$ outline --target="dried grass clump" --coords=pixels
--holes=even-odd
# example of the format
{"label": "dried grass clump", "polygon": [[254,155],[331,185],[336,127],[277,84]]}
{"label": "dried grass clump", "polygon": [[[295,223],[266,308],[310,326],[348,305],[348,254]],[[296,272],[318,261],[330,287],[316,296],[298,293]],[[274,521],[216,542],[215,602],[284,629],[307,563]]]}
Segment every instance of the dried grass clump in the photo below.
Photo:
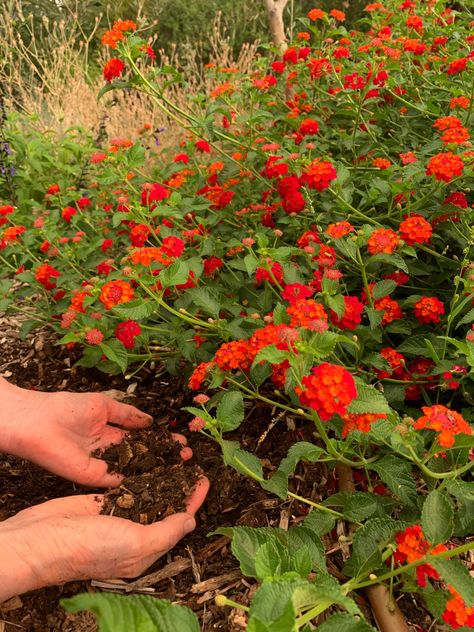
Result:
{"label": "dried grass clump", "polygon": [[[91,42],[97,38],[101,16],[97,17],[94,28],[89,35],[85,34],[75,12],[70,12],[64,19],[57,21],[31,14],[22,15],[20,0],[8,0],[0,9],[0,48],[4,53],[0,63],[0,87],[6,108],[34,116],[36,125],[41,131],[52,130],[62,133],[72,127],[79,127],[96,136],[100,128],[109,139],[118,137],[137,138],[147,123],[152,130],[165,128],[159,136],[158,150],[175,144],[181,133],[173,121],[164,120],[164,116],[150,98],[136,92],[118,91],[108,94],[98,102],[97,96],[104,83],[100,71],[105,58],[91,60]],[[188,108],[194,95],[212,90],[213,82],[205,72],[201,45],[188,43],[179,50],[175,47],[170,57],[160,51],[162,63],[177,66],[186,80],[186,85],[176,84],[168,88],[168,96],[184,109]],[[232,43],[226,33],[220,12],[210,26],[211,62],[221,68],[234,68],[245,73],[249,69],[257,51],[257,43],[244,45],[235,60],[232,53]]]}

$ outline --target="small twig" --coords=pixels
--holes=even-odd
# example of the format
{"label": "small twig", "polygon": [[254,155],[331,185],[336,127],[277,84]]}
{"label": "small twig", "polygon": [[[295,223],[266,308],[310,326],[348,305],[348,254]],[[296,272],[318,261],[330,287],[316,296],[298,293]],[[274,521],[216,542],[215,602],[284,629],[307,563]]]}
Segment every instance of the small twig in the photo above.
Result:
{"label": "small twig", "polygon": [[168,564],[162,569],[147,575],[133,582],[129,583],[126,589],[126,592],[131,592],[138,589],[156,584],[164,580],[174,577],[187,570],[191,567],[191,562],[189,559],[181,558]]}

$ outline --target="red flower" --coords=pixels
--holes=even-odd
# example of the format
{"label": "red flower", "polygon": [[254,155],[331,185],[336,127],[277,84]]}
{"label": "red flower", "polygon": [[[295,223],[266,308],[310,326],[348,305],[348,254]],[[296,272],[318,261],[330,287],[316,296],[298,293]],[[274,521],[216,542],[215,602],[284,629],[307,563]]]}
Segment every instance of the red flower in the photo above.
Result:
{"label": "red flower", "polygon": [[307,14],[307,16],[310,20],[315,21],[319,19],[323,19],[324,18],[326,14],[323,10],[315,8],[310,10]]}
{"label": "red flower", "polygon": [[356,230],[349,221],[340,221],[340,222],[329,224],[325,232],[329,236],[335,239],[341,238]]}
{"label": "red flower", "polygon": [[250,367],[251,363],[248,352],[248,341],[244,340],[237,340],[222,344],[215,354],[214,361],[222,372],[229,371],[235,369],[239,369],[246,372]]}
{"label": "red flower", "polygon": [[427,166],[426,175],[433,175],[437,180],[441,180],[448,183],[455,177],[459,176],[462,174],[464,167],[464,163],[460,157],[450,152],[438,153],[430,159]]}
{"label": "red flower", "polygon": [[61,213],[61,217],[68,223],[70,223],[73,216],[77,214],[77,209],[74,209],[76,208],[70,206],[66,206],[62,211]]}
{"label": "red flower", "polygon": [[427,324],[431,323],[435,324],[439,323],[444,312],[444,305],[440,300],[435,297],[423,297],[415,303],[413,310],[415,316],[419,323],[423,324]]}
{"label": "red flower", "polygon": [[128,282],[121,280],[114,280],[105,283],[102,287],[99,297],[99,299],[107,310],[117,305],[131,301],[134,295],[134,290]]}
{"label": "red flower", "polygon": [[140,335],[141,331],[140,326],[138,322],[132,320],[128,320],[118,324],[115,330],[115,335],[118,340],[123,344],[125,348],[129,349],[133,348],[135,344],[135,340],[136,336]]}
{"label": "red flower", "polygon": [[[257,267],[255,274],[256,284],[258,285],[263,282],[266,281],[272,284],[283,284],[283,268],[279,262],[276,262],[271,265],[270,271],[266,268],[262,267]],[[267,265],[270,265],[271,261],[267,259]]]}
{"label": "red flower", "polygon": [[392,166],[392,164],[389,159],[379,158],[375,158],[372,162],[373,166],[382,170],[386,170]]}
{"label": "red flower", "polygon": [[315,331],[320,330],[321,326],[323,331],[327,328],[328,317],[323,307],[324,306],[312,299],[304,299],[302,298],[295,301],[286,311],[290,318],[290,327],[301,327]]}
{"label": "red flower", "polygon": [[195,390],[199,390],[208,372],[213,365],[214,367],[214,362],[202,362],[195,368],[189,379],[188,384],[191,389]]}
{"label": "red flower", "polygon": [[342,431],[342,437],[346,438],[349,432],[356,430],[366,433],[370,431],[372,424],[381,419],[387,419],[387,414],[372,414],[368,413],[358,414],[353,414],[347,413],[341,416],[345,424]]}
{"label": "red flower", "polygon": [[466,58],[462,58],[454,60],[450,63],[447,70],[447,74],[449,75],[453,75],[458,74],[466,69],[467,64],[468,60],[468,57],[464,57]]}
{"label": "red flower", "polygon": [[150,229],[147,225],[143,224],[136,224],[132,229],[130,233],[130,241],[133,246],[139,247],[144,246],[148,238],[150,233]]}
{"label": "red flower", "polygon": [[156,204],[152,204],[155,202],[161,201],[168,198],[170,194],[169,190],[157,183],[147,183],[143,185],[143,190],[141,194],[141,204],[144,206],[149,206],[152,211],[155,207],[156,209]]}
{"label": "red flower", "polygon": [[331,181],[337,178],[337,172],[333,165],[329,161],[324,161],[318,158],[303,170],[303,174],[300,178],[300,182],[309,188],[318,190],[320,192],[329,187]]}
{"label": "red flower", "polygon": [[207,259],[203,260],[203,271],[205,276],[213,276],[215,272],[225,265],[223,260],[215,256],[212,256]]}
{"label": "red flower", "polygon": [[287,284],[281,294],[281,297],[286,300],[291,304],[289,305],[294,305],[298,299],[304,299],[308,298],[314,294],[314,290],[308,286],[298,283],[294,283],[292,284]]}
{"label": "red flower", "polygon": [[391,371],[387,371],[379,369],[375,370],[377,375],[380,379],[384,379],[391,376],[398,377],[404,369],[405,365],[405,357],[394,349],[389,347],[380,350],[379,353],[387,362],[390,365]]}
{"label": "red flower", "polygon": [[458,207],[464,209],[468,208],[468,204],[467,199],[465,194],[461,192],[453,192],[444,199],[443,204],[450,204]]}
{"label": "red flower", "polygon": [[402,221],[399,227],[399,232],[400,236],[408,245],[412,245],[416,243],[427,243],[432,235],[432,227],[429,222],[419,215],[414,214],[407,217]]}
{"label": "red flower", "polygon": [[183,240],[177,237],[173,236],[168,236],[163,239],[162,244],[162,251],[167,255],[173,257],[179,257],[183,253],[185,248],[185,244]]}
{"label": "red flower", "polygon": [[389,254],[393,253],[400,241],[398,235],[393,230],[389,229],[379,228],[372,232],[368,240],[367,246],[370,254],[375,255],[381,253]]}
{"label": "red flower", "polygon": [[374,302],[374,308],[379,311],[384,311],[384,315],[381,324],[385,325],[389,324],[395,320],[403,318],[403,313],[401,308],[399,304],[393,299],[387,296],[386,297],[379,299]]}
{"label": "red flower", "polygon": [[470,100],[468,97],[462,96],[458,96],[460,97],[455,97],[451,98],[449,103],[450,109],[460,108],[463,109],[468,109],[470,105]]}
{"label": "red flower", "polygon": [[196,150],[205,153],[210,153],[211,149],[210,144],[205,140],[200,140],[196,141],[195,146]]}
{"label": "red flower", "polygon": [[295,390],[302,404],[316,410],[320,418],[325,421],[331,419],[334,414],[345,415],[347,406],[357,397],[357,392],[353,376],[343,367],[325,362],[318,366],[312,369],[312,375],[303,377],[302,382],[304,389],[296,386]]}
{"label": "red flower", "polygon": [[100,248],[104,253],[113,246],[113,240],[111,239],[105,239],[102,243]]}
{"label": "red flower", "polygon": [[104,338],[104,334],[99,330],[97,328],[93,328],[89,330],[88,330],[85,335],[86,342],[91,345],[100,345]]}
{"label": "red flower", "polygon": [[438,433],[437,441],[440,446],[445,448],[449,448],[453,446],[455,438],[458,434],[472,435],[472,431],[471,427],[461,414],[442,405],[434,405],[429,407],[426,406],[422,407],[423,415],[414,423],[414,429],[428,429],[433,430]]}
{"label": "red flower", "polygon": [[307,119],[303,120],[299,127],[299,131],[303,136],[308,135],[314,135],[318,133],[319,129],[319,125],[317,121],[313,119]]}
{"label": "red flower", "polygon": [[336,325],[341,329],[354,330],[360,325],[364,308],[364,304],[355,296],[344,296],[345,309],[340,319],[334,311],[330,310],[330,318],[332,323]]}
{"label": "red flower", "polygon": [[47,263],[43,263],[36,269],[35,274],[35,279],[41,284],[48,290],[56,288],[56,283],[50,280],[60,276],[60,272]]}
{"label": "red flower", "polygon": [[465,602],[452,586],[448,586],[448,589],[453,597],[447,601],[442,617],[444,621],[454,629],[457,629],[461,627],[474,628],[474,607],[467,607]]}
{"label": "red flower", "polygon": [[125,63],[121,60],[117,58],[111,58],[105,65],[103,70],[103,74],[104,78],[107,82],[111,82],[114,78],[118,78],[123,74],[125,67]]}
{"label": "red flower", "polygon": [[[397,545],[397,549],[394,554],[395,562],[399,564],[413,563],[426,556],[428,552],[432,555],[447,550],[443,544],[439,544],[430,551],[430,543],[426,540],[420,525],[413,525],[398,533],[395,538]],[[429,564],[422,564],[416,567],[417,582],[419,586],[426,587],[426,577],[430,577],[434,579],[439,579],[439,575],[435,569]]]}

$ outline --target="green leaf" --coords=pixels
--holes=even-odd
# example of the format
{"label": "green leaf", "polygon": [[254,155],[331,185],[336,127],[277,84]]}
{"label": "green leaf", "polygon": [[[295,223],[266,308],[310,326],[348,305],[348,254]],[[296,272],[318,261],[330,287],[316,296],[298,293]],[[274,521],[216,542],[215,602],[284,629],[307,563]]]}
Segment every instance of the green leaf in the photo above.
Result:
{"label": "green leaf", "polygon": [[327,296],[326,299],[327,304],[330,309],[335,312],[338,318],[342,318],[341,317],[345,310],[345,303],[343,295],[338,295],[334,296]]}
{"label": "green leaf", "polygon": [[386,279],[376,283],[372,291],[372,295],[374,299],[380,299],[391,294],[397,286],[395,281],[390,279]]}
{"label": "green leaf", "polygon": [[287,543],[287,534],[283,531],[279,529],[267,527],[259,528],[254,528],[242,526],[235,527],[222,527],[212,533],[217,534],[224,535],[231,538],[231,549],[233,554],[239,562],[242,573],[247,576],[253,577],[257,577],[257,573],[255,563],[257,552],[265,543],[277,540],[283,544]]}
{"label": "green leaf", "polygon": [[410,272],[404,258],[397,254],[390,254],[381,253],[374,256],[370,260],[370,262],[375,261],[380,261],[384,263],[390,264],[405,272],[407,274]]}
{"label": "green leaf", "polygon": [[101,343],[100,348],[105,356],[110,360],[118,365],[123,373],[125,372],[128,364],[128,359],[127,352],[124,346],[117,340],[111,340],[107,343]]}
{"label": "green leaf", "polygon": [[364,621],[357,618],[351,615],[343,613],[339,613],[331,616],[322,624],[317,628],[317,632],[376,632],[376,629]]}
{"label": "green leaf", "polygon": [[187,290],[187,295],[191,297],[193,303],[205,312],[214,318],[218,320],[220,311],[220,305],[209,289],[205,288],[201,288],[191,288]]}
{"label": "green leaf", "polygon": [[461,326],[461,325],[470,323],[474,321],[474,307],[467,312],[457,324],[455,328],[456,329]]}
{"label": "green leaf", "polygon": [[263,473],[262,466],[259,459],[255,455],[240,448],[240,444],[235,441],[221,440],[221,447],[223,454],[223,459],[225,464],[230,466],[240,473],[245,475],[261,483],[263,479]]}
{"label": "green leaf", "polygon": [[[426,355],[428,351],[427,345],[425,340],[426,336],[422,335],[415,335],[410,338],[402,343],[397,349],[401,353],[405,353],[413,355]],[[439,349],[439,343],[435,340],[431,339],[435,349]]]}
{"label": "green leaf", "polygon": [[252,365],[252,367],[256,365],[262,361],[266,361],[273,365],[274,364],[278,364],[282,362],[287,359],[291,358],[293,356],[288,351],[280,350],[274,345],[269,345],[260,350],[256,356]]}
{"label": "green leaf", "polygon": [[368,385],[359,378],[355,377],[355,381],[357,390],[357,396],[355,400],[353,400],[347,408],[347,412],[360,414],[365,413],[390,413],[391,410],[388,403],[383,394],[374,387],[370,385]]}
{"label": "green leaf", "polygon": [[474,501],[474,482],[466,482],[458,480],[448,480],[445,484],[446,489],[450,494],[463,501]]}
{"label": "green leaf", "polygon": [[466,567],[461,561],[453,559],[447,560],[436,559],[436,556],[431,556],[430,563],[438,572],[443,580],[454,588],[458,592],[465,602],[467,607],[474,606],[474,580],[469,573]]}
{"label": "green leaf", "polygon": [[244,405],[242,393],[239,391],[229,391],[224,394],[217,407],[216,416],[222,431],[229,431],[238,428],[244,419]]}
{"label": "green leaf", "polygon": [[307,525],[301,524],[300,525],[289,528],[288,535],[288,546],[290,557],[294,557],[300,550],[304,550],[306,559],[309,563],[309,569],[306,573],[300,571],[296,568],[291,569],[298,571],[303,577],[307,576],[310,570],[317,571],[325,570],[326,565],[325,550],[321,538],[310,528]]}
{"label": "green leaf", "polygon": [[322,503],[325,506],[340,508],[346,519],[352,522],[357,522],[365,519],[373,515],[377,510],[378,505],[375,495],[367,492],[340,492],[331,496]]}
{"label": "green leaf", "polygon": [[422,597],[428,609],[431,613],[436,619],[440,619],[445,609],[448,598],[448,594],[440,589],[434,589],[428,582],[427,588],[422,591]]}
{"label": "green leaf", "polygon": [[119,305],[113,308],[112,312],[123,319],[138,320],[142,320],[148,317],[157,309],[158,305],[154,301],[149,299],[145,300],[141,299],[135,300],[125,304]]}
{"label": "green leaf", "polygon": [[308,515],[302,523],[305,528],[309,528],[312,532],[319,536],[329,533],[334,527],[336,522],[334,517],[325,511],[317,509],[313,509]]}
{"label": "green leaf", "polygon": [[387,544],[392,540],[395,532],[404,528],[389,516],[385,518],[374,518],[369,520],[354,533],[352,545],[352,555],[344,567],[344,572],[353,576],[365,575],[382,565],[382,551]]}
{"label": "green leaf", "polygon": [[168,267],[161,271],[158,277],[163,288],[166,288],[184,284],[188,278],[190,269],[189,265],[180,259],[178,259]]}
{"label": "green leaf", "polygon": [[[291,570],[290,568],[288,550],[279,540],[274,538],[260,545],[255,554],[255,571],[257,579],[261,582],[268,578],[278,577]],[[310,568],[307,572],[309,573]]]}
{"label": "green leaf", "polygon": [[129,88],[131,83],[118,80],[113,82],[108,83],[101,88],[97,95],[97,102],[107,93],[113,90],[118,89]]}
{"label": "green leaf", "polygon": [[369,319],[370,327],[372,329],[376,329],[380,324],[383,319],[384,315],[384,310],[377,310],[366,306],[365,311]]}
{"label": "green leaf", "polygon": [[421,523],[424,535],[431,545],[445,542],[452,536],[454,525],[454,515],[450,500],[448,495],[442,491],[434,490],[428,494],[423,505],[421,519]]}
{"label": "green leaf", "polygon": [[406,504],[412,506],[416,504],[416,482],[413,476],[412,468],[409,462],[392,455],[386,455],[380,460],[367,466],[378,473],[381,479],[389,488],[394,493]]}
{"label": "green leaf", "polygon": [[262,488],[275,494],[281,498],[286,499],[288,492],[288,482],[289,476],[293,474],[298,464],[302,459],[311,462],[317,462],[323,450],[311,443],[307,442],[297,442],[291,446],[285,458],[280,463],[278,470],[273,474],[271,478],[261,483]]}
{"label": "green leaf", "polygon": [[187,607],[172,604],[168,600],[157,599],[151,596],[135,595],[125,596],[108,593],[89,593],[78,595],[72,598],[61,600],[61,604],[68,612],[76,612],[80,610],[90,610],[95,614],[101,632],[163,632],[200,632],[199,622],[195,614]]}

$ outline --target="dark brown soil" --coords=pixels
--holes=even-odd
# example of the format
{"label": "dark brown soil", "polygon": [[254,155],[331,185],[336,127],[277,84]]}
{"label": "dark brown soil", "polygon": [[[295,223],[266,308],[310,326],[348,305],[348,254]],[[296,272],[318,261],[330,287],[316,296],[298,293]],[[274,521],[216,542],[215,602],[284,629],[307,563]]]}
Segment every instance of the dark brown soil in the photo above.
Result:
{"label": "dark brown soil", "polygon": [[106,492],[106,500],[102,513],[124,518],[143,524],[150,524],[169,515],[185,510],[185,500],[190,494],[201,473],[200,468],[192,462],[184,462],[180,456],[181,445],[174,440],[169,430],[162,426],[155,429],[132,432],[129,437],[119,445],[108,448],[101,457],[107,462],[109,471],[121,473],[126,476],[119,487]]}
{"label": "dark brown soil", "polygon": [[[55,347],[48,333],[40,330],[25,342],[18,341],[18,323],[0,317],[0,375],[23,387],[41,390],[106,391],[154,416],[154,428],[128,438],[128,446],[109,451],[107,456],[112,468],[125,472],[127,477],[120,488],[109,493],[108,512],[149,523],[183,508],[183,501],[201,471],[211,480],[211,490],[197,517],[197,528],[135,582],[128,580],[122,583],[74,582],[58,587],[43,589],[17,598],[0,607],[0,632],[98,632],[93,616],[88,613],[68,614],[60,607],[59,600],[85,591],[108,590],[149,594],[188,606],[198,614],[203,632],[219,631],[240,632],[245,629],[246,621],[241,611],[217,608],[214,603],[214,595],[221,593],[244,605],[248,605],[257,586],[254,580],[242,576],[226,537],[209,535],[219,527],[236,525],[288,527],[303,519],[307,508],[296,501],[283,501],[266,492],[254,482],[223,465],[219,447],[198,433],[189,433],[187,427],[189,416],[180,409],[191,403],[192,396],[182,379],[165,375],[158,365],[150,364],[129,380],[74,366],[75,354]],[[92,491],[57,477],[25,461],[0,454],[0,520],[4,520],[25,508],[53,498]],[[246,411],[246,420],[236,433],[228,433],[227,438],[239,440],[244,448],[257,454],[270,472],[296,440],[312,440],[312,426],[295,424],[287,415],[280,415],[267,406],[257,403]],[[334,473],[321,465],[300,464],[291,484],[294,492],[317,502],[336,490]],[[179,448],[170,438],[168,429],[185,434],[194,454],[192,461],[184,463],[178,458]],[[335,576],[341,578],[338,553],[328,555],[328,567]],[[410,621],[422,622],[425,615],[422,609],[419,616],[409,620],[411,632],[420,632],[420,627]],[[327,551],[337,550],[337,534],[326,538]],[[369,609],[361,595],[360,604],[367,613]],[[116,505],[130,504],[134,505],[128,509]]]}

